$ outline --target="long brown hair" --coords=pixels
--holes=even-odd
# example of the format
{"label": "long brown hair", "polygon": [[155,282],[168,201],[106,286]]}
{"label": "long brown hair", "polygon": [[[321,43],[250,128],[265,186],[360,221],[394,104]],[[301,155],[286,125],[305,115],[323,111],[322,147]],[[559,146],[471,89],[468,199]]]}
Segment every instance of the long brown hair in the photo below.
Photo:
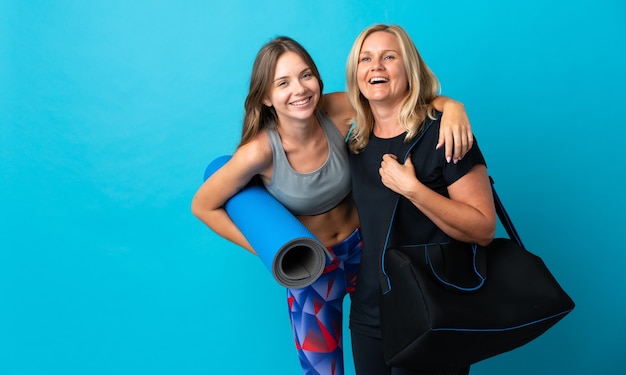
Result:
{"label": "long brown hair", "polygon": [[[303,59],[319,82],[320,90],[321,94],[323,91],[323,83],[318,70],[313,60],[307,51],[297,41],[285,36],[280,36],[275,38],[263,46],[258,53],[254,62],[251,75],[249,91],[245,101],[245,112],[243,124],[242,135],[239,146],[244,145],[257,135],[260,130],[272,123],[276,123],[277,116],[274,108],[267,106],[263,103],[270,91],[273,80],[278,59],[286,52],[293,52],[299,55]],[[321,98],[317,105],[317,109],[321,108]]]}
{"label": "long brown hair", "polygon": [[431,104],[438,94],[440,86],[436,77],[423,60],[413,42],[405,30],[397,25],[378,24],[369,27],[360,33],[353,45],[348,58],[346,71],[347,89],[349,99],[356,112],[355,126],[350,136],[349,143],[351,151],[356,153],[363,149],[367,144],[374,125],[374,118],[368,101],[360,92],[357,80],[357,71],[361,49],[365,39],[374,32],[382,31],[390,33],[396,37],[399,43],[409,84],[404,102],[398,115],[398,122],[407,132],[406,138],[407,142],[421,132],[421,126],[426,117],[434,118],[435,111]]}

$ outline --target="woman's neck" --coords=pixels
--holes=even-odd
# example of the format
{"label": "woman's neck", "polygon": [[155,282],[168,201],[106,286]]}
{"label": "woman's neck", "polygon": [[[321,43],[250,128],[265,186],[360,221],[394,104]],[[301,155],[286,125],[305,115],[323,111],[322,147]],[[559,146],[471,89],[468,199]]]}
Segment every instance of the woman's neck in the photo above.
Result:
{"label": "woman's neck", "polygon": [[305,144],[315,139],[315,135],[317,135],[320,129],[319,123],[314,115],[305,120],[296,120],[292,119],[280,121],[280,119],[277,124],[277,129],[283,142]]}
{"label": "woman's neck", "polygon": [[398,120],[399,106],[393,106],[371,105],[371,108],[374,119],[373,133],[380,138],[391,138],[403,133],[405,131],[400,124]]}

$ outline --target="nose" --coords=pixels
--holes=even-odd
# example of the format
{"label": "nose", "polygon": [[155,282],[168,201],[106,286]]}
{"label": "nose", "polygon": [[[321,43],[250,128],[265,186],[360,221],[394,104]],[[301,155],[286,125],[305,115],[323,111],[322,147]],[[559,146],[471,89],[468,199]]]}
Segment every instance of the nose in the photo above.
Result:
{"label": "nose", "polygon": [[296,80],[294,86],[294,91],[299,94],[302,93],[306,92],[307,88],[300,80]]}
{"label": "nose", "polygon": [[381,58],[374,58],[373,60],[372,58],[371,70],[380,70],[384,69],[384,65]]}

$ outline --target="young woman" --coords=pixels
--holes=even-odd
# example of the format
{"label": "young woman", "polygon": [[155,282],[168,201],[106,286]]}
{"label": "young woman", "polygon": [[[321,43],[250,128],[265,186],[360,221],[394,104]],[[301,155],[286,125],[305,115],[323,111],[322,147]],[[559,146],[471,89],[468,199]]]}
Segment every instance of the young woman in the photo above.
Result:
{"label": "young woman", "polygon": [[[334,93],[322,97],[323,84],[317,68],[311,57],[301,45],[288,37],[278,37],[261,48],[253,65],[249,91],[245,104],[245,114],[241,142],[229,161],[217,171],[199,188],[192,202],[192,212],[219,235],[254,253],[254,250],[225,212],[223,205],[253,178],[259,178],[270,193],[296,216],[335,256],[315,283],[305,288],[287,290],[287,298],[294,337],[303,372],[307,374],[343,374],[342,327],[342,305],[344,296],[354,289],[361,253],[361,241],[358,218],[351,196],[351,184],[347,148],[344,141],[348,133],[354,113],[345,93]],[[460,141],[472,136],[463,106],[449,99],[439,98],[439,104],[449,109],[452,120],[439,144],[457,142],[455,153],[461,155],[472,145]]]}
{"label": "young woman", "polygon": [[[348,95],[356,111],[356,126],[350,138],[350,147],[353,152],[350,156],[354,199],[359,215],[363,241],[362,257],[357,286],[352,296],[350,325],[355,366],[357,375],[468,374],[469,368],[459,371],[423,372],[388,367],[384,361],[380,327],[379,299],[381,292],[379,281],[380,259],[392,210],[398,194],[405,198],[400,200],[395,221],[408,223],[404,235],[416,244],[446,242],[452,239],[484,245],[489,243],[495,234],[496,217],[491,188],[484,159],[476,144],[458,163],[448,163],[445,152],[432,147],[438,140],[441,116],[433,104],[439,89],[439,84],[435,76],[425,64],[407,33],[398,26],[377,25],[366,29],[357,38],[350,53],[347,67]],[[403,165],[398,162],[408,141],[415,139],[419,134],[421,138]],[[433,123],[425,130],[426,122]]]}

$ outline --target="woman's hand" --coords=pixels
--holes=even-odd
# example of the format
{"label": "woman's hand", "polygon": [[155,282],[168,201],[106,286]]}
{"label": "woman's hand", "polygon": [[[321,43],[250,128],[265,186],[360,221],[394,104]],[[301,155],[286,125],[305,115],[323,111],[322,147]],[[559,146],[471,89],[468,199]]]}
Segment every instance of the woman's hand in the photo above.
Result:
{"label": "woman's hand", "polygon": [[460,241],[476,243],[485,246],[493,240],[496,228],[496,214],[488,174],[485,165],[478,165],[448,187],[449,198],[441,195],[420,182],[416,177],[414,166],[409,155],[404,164],[400,164],[394,155],[386,154],[383,158],[379,171],[382,183],[391,190],[403,196],[411,202],[436,225],[449,236]]}
{"label": "woman's hand", "polygon": [[468,116],[462,103],[447,97],[439,96],[432,103],[436,110],[443,111],[440,128],[438,143],[436,147],[438,149],[445,145],[445,155],[448,162],[457,162],[471,149],[474,140]]}
{"label": "woman's hand", "polygon": [[419,182],[416,177],[415,170],[409,155],[404,165],[399,163],[396,156],[392,154],[384,154],[379,171],[383,185],[397,193],[405,196],[410,192],[415,190],[415,185],[420,183]]}

